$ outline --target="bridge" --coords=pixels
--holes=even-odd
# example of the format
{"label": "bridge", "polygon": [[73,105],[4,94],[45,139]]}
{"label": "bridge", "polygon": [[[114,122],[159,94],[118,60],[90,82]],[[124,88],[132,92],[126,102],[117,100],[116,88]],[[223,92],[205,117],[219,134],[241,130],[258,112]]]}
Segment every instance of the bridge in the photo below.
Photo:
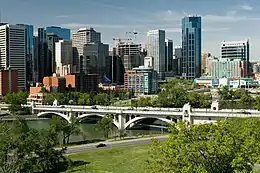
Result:
{"label": "bridge", "polygon": [[166,123],[171,123],[179,121],[186,121],[192,124],[200,124],[212,122],[215,122],[220,119],[239,117],[243,118],[248,117],[260,117],[260,111],[254,110],[242,110],[232,109],[234,110],[226,109],[220,110],[219,107],[218,102],[214,101],[211,106],[211,108],[205,109],[195,109],[191,107],[189,103],[185,104],[183,108],[160,108],[156,107],[136,108],[121,107],[101,106],[86,106],[64,105],[59,105],[55,104],[51,105],[30,105],[33,114],[37,114],[38,117],[44,117],[48,115],[56,115],[61,117],[70,122],[72,116],[76,117],[81,121],[90,117],[95,116],[103,117],[108,114],[112,116],[114,125],[119,129],[125,129],[131,127],[142,120],[149,118],[160,120]]}

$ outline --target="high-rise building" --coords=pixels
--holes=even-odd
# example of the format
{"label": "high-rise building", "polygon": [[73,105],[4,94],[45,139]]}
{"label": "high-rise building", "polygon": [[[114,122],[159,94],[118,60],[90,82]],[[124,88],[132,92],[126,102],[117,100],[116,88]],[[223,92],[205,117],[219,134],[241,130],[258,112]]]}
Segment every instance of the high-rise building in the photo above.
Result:
{"label": "high-rise building", "polygon": [[[46,70],[52,69],[50,67],[51,65],[48,56],[48,48],[47,37],[46,30],[43,28],[38,28],[38,35],[37,39],[38,47],[38,81],[41,82],[42,82],[44,76],[49,76],[51,75],[49,71]],[[37,46],[36,44],[35,46]]]}
{"label": "high-rise building", "polygon": [[212,56],[211,55],[210,53],[203,52],[205,53],[202,53],[202,59],[201,63],[202,61],[201,70],[202,70],[201,73],[204,74],[208,74],[208,58]]}
{"label": "high-rise building", "polygon": [[165,65],[165,31],[161,30],[152,30],[147,33],[148,42],[147,43],[147,56],[155,58],[154,59],[154,70],[158,73],[158,77],[160,81],[161,80],[164,79],[165,73],[166,72]]}
{"label": "high-rise building", "polygon": [[202,40],[202,36],[201,17],[199,16],[187,16],[182,19],[182,49],[181,68],[181,72],[183,77],[188,78],[196,78],[201,76],[201,60]]}
{"label": "high-rise building", "polygon": [[100,79],[101,78],[105,75],[106,71],[106,59],[109,55],[109,45],[98,42],[91,42],[93,43],[89,43],[85,44],[83,54],[84,55],[80,57],[80,66],[81,72],[84,72],[85,74],[96,73],[94,74],[99,74]]}
{"label": "high-rise building", "polygon": [[0,28],[0,55],[1,59],[0,62],[0,66],[2,69],[6,69],[17,70],[18,72],[18,86],[19,90],[25,90],[26,88],[26,45],[25,28],[24,26],[5,24],[7,25],[1,25]]}
{"label": "high-rise building", "polygon": [[230,59],[237,59],[243,61],[245,62],[243,63],[245,67],[243,67],[245,76],[250,76],[250,72],[249,69],[250,65],[249,60],[249,40],[244,40],[246,41],[235,41],[229,42],[223,41],[221,44],[221,57],[225,59],[225,58]]}
{"label": "high-rise building", "polygon": [[134,68],[131,70],[126,71],[125,75],[124,76],[124,83],[125,89],[131,90],[136,94],[153,94],[157,92],[158,88],[158,75],[156,71],[154,71],[154,69],[150,67],[146,68],[143,66],[141,66],[137,68]]}
{"label": "high-rise building", "polygon": [[76,69],[78,73],[80,70],[80,59],[84,59],[83,56],[84,48],[85,44],[90,43],[96,43],[96,42],[100,43],[101,41],[101,34],[100,32],[96,32],[93,28],[81,28],[83,29],[79,29],[76,33],[73,33],[72,38],[72,47],[74,48],[73,51],[74,61],[74,65],[76,65]]}
{"label": "high-rise building", "polygon": [[[108,79],[108,81],[105,77],[102,82],[101,80],[101,83],[112,83],[123,84],[124,82],[124,66],[122,58],[114,53],[114,55],[112,51],[110,53],[109,51],[109,56],[110,57],[106,58],[106,76]],[[112,68],[113,67],[113,71],[112,73]],[[113,66],[112,66],[112,62],[113,62]],[[113,78],[112,77],[113,74]],[[113,79],[113,81],[111,80]]]}
{"label": "high-rise building", "polygon": [[17,25],[25,27],[25,34],[26,56],[26,78],[27,84],[31,84],[31,85],[36,82],[36,78],[34,69],[35,69],[34,65],[35,63],[35,59],[33,55],[34,42],[33,39],[34,29],[33,25],[19,24],[17,24]]}
{"label": "high-rise building", "polygon": [[208,59],[208,76],[215,78],[242,78],[246,77],[245,73],[244,64],[246,62],[239,59],[220,58],[215,57],[211,57],[209,58]]}
{"label": "high-rise building", "polygon": [[56,69],[56,73],[62,76],[69,74],[73,72],[73,58],[72,45],[72,41],[66,40],[59,40],[59,42],[55,43],[55,53]]}
{"label": "high-rise building", "polygon": [[173,41],[168,39],[166,39],[165,42],[165,68],[167,72],[169,72],[173,70]]}
{"label": "high-rise building", "polygon": [[48,50],[48,54],[46,68],[47,75],[49,76],[56,72],[56,68],[55,53],[55,43],[59,42],[59,41],[61,38],[57,35],[53,33],[47,33],[47,38]]}
{"label": "high-rise building", "polygon": [[33,39],[33,45],[34,45],[33,49],[33,53],[34,65],[33,64],[34,68],[33,71],[34,71],[35,81],[38,82],[39,82],[39,64],[38,60],[39,62],[38,56],[38,52],[39,54],[38,49],[39,48],[38,45],[39,45],[38,42],[38,36],[34,36]]}
{"label": "high-rise building", "polygon": [[175,47],[174,51],[173,66],[173,74],[176,76],[181,76],[181,65],[182,51],[182,47],[180,46],[176,46],[178,47]]}
{"label": "high-rise building", "polygon": [[58,27],[56,26],[48,26],[50,27],[46,27],[46,30],[47,34],[51,34],[51,33],[55,34],[59,37],[64,40],[70,40],[71,38],[71,33],[70,29]]}

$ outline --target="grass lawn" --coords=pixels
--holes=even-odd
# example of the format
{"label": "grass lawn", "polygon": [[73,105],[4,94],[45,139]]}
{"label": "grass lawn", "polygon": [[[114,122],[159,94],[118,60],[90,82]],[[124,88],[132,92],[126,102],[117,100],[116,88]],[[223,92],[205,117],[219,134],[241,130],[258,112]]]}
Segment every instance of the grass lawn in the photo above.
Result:
{"label": "grass lawn", "polygon": [[74,161],[82,161],[86,163],[86,164],[76,167],[73,168],[65,172],[68,173],[72,172],[75,173],[130,173],[144,173],[145,171],[144,172],[146,165],[146,161],[148,157],[149,145],[140,145],[136,146],[131,146],[116,148],[90,151],[86,153],[82,153],[74,155],[68,157]]}

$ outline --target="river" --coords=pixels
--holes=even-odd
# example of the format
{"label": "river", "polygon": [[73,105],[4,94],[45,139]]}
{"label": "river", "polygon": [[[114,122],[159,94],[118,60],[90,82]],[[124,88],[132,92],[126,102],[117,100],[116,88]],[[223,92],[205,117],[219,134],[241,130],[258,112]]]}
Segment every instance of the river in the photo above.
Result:
{"label": "river", "polygon": [[[165,128],[161,128],[158,126],[165,125],[164,123],[158,120],[159,121],[154,121],[152,125],[149,121],[143,121],[138,124],[134,125],[131,129],[126,130],[125,133],[129,136],[134,136],[158,134],[163,134],[167,133],[167,129],[164,127]],[[82,141],[99,139],[103,138],[103,134],[100,132],[96,130],[95,125],[96,121],[93,122],[93,120],[90,122],[85,122],[81,123],[79,127],[81,132],[80,135],[72,135],[70,139],[71,142],[78,142]],[[50,119],[43,119],[39,120],[35,120],[29,121],[28,119],[27,123],[30,128],[41,129],[48,129],[50,126]],[[110,136],[116,136],[118,133],[116,126],[111,133]]]}

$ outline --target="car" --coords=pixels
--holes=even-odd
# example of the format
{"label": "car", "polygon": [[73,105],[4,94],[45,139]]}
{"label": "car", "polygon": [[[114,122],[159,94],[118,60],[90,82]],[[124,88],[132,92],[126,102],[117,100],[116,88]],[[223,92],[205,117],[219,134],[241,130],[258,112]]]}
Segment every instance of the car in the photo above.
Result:
{"label": "car", "polygon": [[135,110],[133,109],[135,108],[132,107],[128,108],[128,110]]}
{"label": "car", "polygon": [[104,147],[108,146],[107,145],[103,143],[100,143],[96,145],[96,148]]}

